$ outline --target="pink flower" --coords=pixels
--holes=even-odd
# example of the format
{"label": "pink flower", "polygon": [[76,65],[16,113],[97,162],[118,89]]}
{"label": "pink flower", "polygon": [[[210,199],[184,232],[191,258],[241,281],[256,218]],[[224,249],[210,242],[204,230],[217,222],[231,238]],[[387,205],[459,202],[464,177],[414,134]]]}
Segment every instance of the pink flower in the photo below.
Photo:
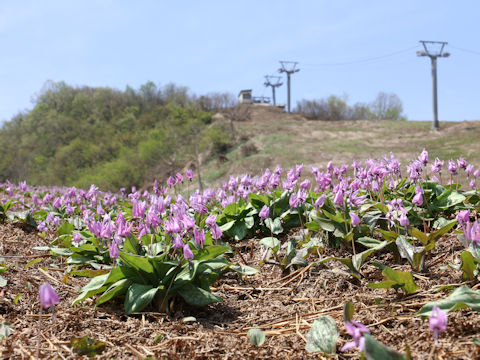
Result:
{"label": "pink flower", "polygon": [[118,247],[116,242],[114,241],[112,241],[109,245],[109,255],[112,260],[114,260],[120,256]]}
{"label": "pink flower", "polygon": [[74,233],[73,236],[73,241],[76,243],[80,243],[82,240],[82,236],[78,233]]}
{"label": "pink flower", "polygon": [[457,173],[457,163],[455,161],[451,160],[449,160],[448,163],[448,170],[452,175],[456,175]]}
{"label": "pink flower", "polygon": [[311,184],[310,180],[306,179],[300,184],[300,188],[304,189],[305,190],[309,190]]}
{"label": "pink flower", "polygon": [[192,260],[194,257],[194,255],[190,248],[188,244],[186,244],[183,246],[183,250],[184,258],[187,260]]}
{"label": "pink flower", "polygon": [[175,176],[176,183],[182,183],[184,179],[182,174],[181,173],[177,173]]}
{"label": "pink flower", "polygon": [[351,219],[351,222],[352,226],[356,226],[360,224],[361,223],[361,219],[360,218],[355,212],[351,211],[350,210],[349,215]]}
{"label": "pink flower", "polygon": [[353,348],[358,347],[360,351],[364,351],[365,344],[365,340],[363,334],[366,333],[370,333],[369,329],[364,325],[353,320],[345,322],[345,327],[348,332],[352,337],[353,341],[349,342],[342,347],[341,351],[344,352],[348,350]]}
{"label": "pink flower", "polygon": [[315,206],[317,209],[322,208],[324,204],[326,199],[326,195],[322,194],[322,195],[318,197],[318,198],[315,202]]}
{"label": "pink flower", "polygon": [[264,205],[259,213],[259,217],[263,219],[267,219],[269,216],[269,207],[266,205]]}
{"label": "pink flower", "polygon": [[217,240],[221,238],[223,234],[222,231],[219,226],[215,224],[215,226],[211,228],[211,232],[212,236],[213,239]]}
{"label": "pink flower", "polygon": [[472,224],[468,221],[466,224],[464,232],[465,237],[468,241],[476,243],[478,245],[480,245],[480,224],[476,221]]}
{"label": "pink flower", "polygon": [[464,226],[465,224],[469,222],[470,216],[470,210],[462,210],[457,214],[456,218],[460,226]]}
{"label": "pink flower", "polygon": [[50,308],[51,307],[59,303],[61,301],[60,300],[57,294],[50,284],[46,282],[39,287],[39,293],[40,301],[44,309]]}
{"label": "pink flower", "polygon": [[423,204],[423,196],[421,192],[418,192],[414,197],[412,201],[413,204],[417,206],[422,206]]}
{"label": "pink flower", "polygon": [[174,180],[176,179],[171,176],[169,176],[169,178],[167,180],[167,185],[171,187],[175,186],[176,181]]}
{"label": "pink flower", "polygon": [[405,213],[401,213],[403,214],[400,216],[398,220],[400,224],[400,225],[405,227],[409,225],[409,220]]}
{"label": "pink flower", "polygon": [[299,206],[300,202],[299,198],[298,198],[296,193],[292,193],[289,199],[289,204],[291,208],[297,208]]}
{"label": "pink flower", "polygon": [[195,242],[197,246],[203,247],[203,246],[205,242],[205,234],[203,229],[200,231],[195,228],[194,231],[194,236]]}
{"label": "pink flower", "polygon": [[205,223],[209,228],[213,228],[216,224],[217,215],[209,215],[206,220]]}
{"label": "pink flower", "polygon": [[186,171],[185,176],[189,181],[193,181],[192,180],[194,176],[194,174],[193,170],[189,169],[187,170]]}
{"label": "pink flower", "polygon": [[429,156],[428,152],[424,149],[423,150],[419,156],[418,158],[419,160],[424,166],[427,165],[427,164],[429,160]]}
{"label": "pink flower", "polygon": [[431,314],[429,318],[429,329],[433,332],[435,341],[435,344],[438,345],[438,337],[439,333],[443,332],[446,330],[448,322],[447,315],[447,313],[443,311],[438,307],[434,306],[432,310]]}

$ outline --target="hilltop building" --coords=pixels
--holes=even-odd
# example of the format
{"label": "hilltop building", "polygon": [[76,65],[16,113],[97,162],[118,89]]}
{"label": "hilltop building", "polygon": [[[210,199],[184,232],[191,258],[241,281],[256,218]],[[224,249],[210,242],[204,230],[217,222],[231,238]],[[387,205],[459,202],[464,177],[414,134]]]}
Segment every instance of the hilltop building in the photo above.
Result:
{"label": "hilltop building", "polygon": [[[238,95],[238,103],[241,104],[251,104],[255,105],[272,106],[270,97],[261,96],[259,97],[254,97],[252,96],[252,92],[251,88],[246,90],[241,90]],[[278,104],[275,106],[284,109],[286,105],[280,105]]]}

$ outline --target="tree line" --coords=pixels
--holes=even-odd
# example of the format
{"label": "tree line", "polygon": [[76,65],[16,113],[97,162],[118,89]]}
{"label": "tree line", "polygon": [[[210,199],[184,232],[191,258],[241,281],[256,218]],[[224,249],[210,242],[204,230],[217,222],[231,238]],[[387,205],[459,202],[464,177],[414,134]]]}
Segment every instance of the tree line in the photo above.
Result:
{"label": "tree line", "polygon": [[227,93],[213,93],[202,96],[191,95],[187,87],[170,84],[160,87],[150,81],[136,89],[129,87],[122,91],[106,87],[75,87],[62,82],[48,81],[35,98],[33,110],[18,114],[3,124],[0,130],[0,146],[2,153],[0,160],[0,180],[20,181],[25,180],[32,184],[86,187],[93,183],[105,190],[116,190],[124,186],[141,186],[155,177],[162,181],[188,164],[195,168],[201,167],[202,154],[222,153],[234,144],[230,124],[211,119],[213,112],[233,105],[236,97]]}
{"label": "tree line", "polygon": [[337,121],[338,120],[407,120],[403,113],[403,105],[401,100],[396,94],[390,93],[380,92],[377,96],[375,100],[370,103],[357,103],[352,106],[348,106],[346,96],[340,97],[333,95],[325,99],[311,100],[302,100],[297,102],[295,111],[310,119],[315,120]]}

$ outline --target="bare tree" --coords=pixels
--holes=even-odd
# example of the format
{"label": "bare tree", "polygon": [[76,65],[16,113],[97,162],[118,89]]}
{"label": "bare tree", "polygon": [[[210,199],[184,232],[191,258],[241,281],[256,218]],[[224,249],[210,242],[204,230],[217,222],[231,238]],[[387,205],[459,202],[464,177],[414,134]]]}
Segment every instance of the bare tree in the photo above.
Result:
{"label": "bare tree", "polygon": [[394,93],[390,93],[380,92],[375,99],[370,105],[371,112],[374,119],[380,120],[385,119],[395,120],[399,120],[403,111],[403,106],[402,102],[398,96]]}

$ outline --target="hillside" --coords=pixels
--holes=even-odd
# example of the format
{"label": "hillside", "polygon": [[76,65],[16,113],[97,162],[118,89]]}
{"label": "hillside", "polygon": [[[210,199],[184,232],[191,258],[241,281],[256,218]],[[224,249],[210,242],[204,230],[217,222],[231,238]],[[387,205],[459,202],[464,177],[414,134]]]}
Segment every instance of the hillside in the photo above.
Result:
{"label": "hillside", "polygon": [[274,169],[278,164],[286,168],[302,162],[305,166],[314,165],[323,169],[330,160],[336,165],[351,164],[354,159],[358,161],[381,157],[392,152],[405,166],[425,148],[433,160],[436,156],[443,160],[454,159],[462,156],[477,167],[480,163],[480,121],[441,122],[441,132],[436,132],[431,129],[431,122],[421,121],[377,121],[367,120],[326,122],[308,120],[297,114],[288,114],[279,109],[251,106],[249,120],[235,122],[235,126],[242,142],[226,155],[223,161],[211,160],[203,169],[205,181],[211,185],[217,185],[230,176],[245,173],[258,174],[264,168]]}

